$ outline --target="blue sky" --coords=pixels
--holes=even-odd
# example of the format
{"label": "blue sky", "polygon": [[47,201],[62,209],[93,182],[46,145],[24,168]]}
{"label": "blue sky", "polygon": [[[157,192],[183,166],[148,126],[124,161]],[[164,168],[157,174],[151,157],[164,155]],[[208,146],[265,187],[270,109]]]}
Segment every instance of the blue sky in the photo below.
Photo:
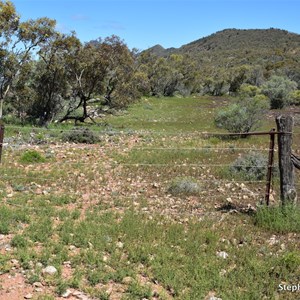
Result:
{"label": "blue sky", "polygon": [[268,28],[272,27],[283,29],[300,34],[300,0],[12,0],[23,20],[46,16],[57,20],[57,29],[66,33],[74,29],[81,41],[88,41],[100,37],[104,38],[113,34],[120,36],[130,48],[134,47],[142,50],[159,43],[164,47],[178,47],[182,45],[227,28],[249,29],[254,28]]}

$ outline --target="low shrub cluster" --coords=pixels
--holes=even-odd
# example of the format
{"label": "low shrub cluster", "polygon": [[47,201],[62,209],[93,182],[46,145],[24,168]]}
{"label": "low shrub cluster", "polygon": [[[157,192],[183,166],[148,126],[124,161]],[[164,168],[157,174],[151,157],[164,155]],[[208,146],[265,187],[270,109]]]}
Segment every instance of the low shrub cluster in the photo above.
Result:
{"label": "low shrub cluster", "polygon": [[81,143],[92,144],[99,142],[99,136],[98,136],[92,131],[87,128],[76,128],[66,133],[62,136],[62,140],[65,142]]}
{"label": "low shrub cluster", "polygon": [[168,193],[172,194],[173,196],[184,195],[188,196],[190,195],[194,195],[199,193],[201,189],[199,184],[194,178],[190,177],[176,177],[171,183],[168,189]]}
{"label": "low shrub cluster", "polygon": [[[238,159],[233,162],[229,168],[230,173],[234,175],[237,175],[241,177],[246,180],[261,180],[265,178],[267,173],[268,162],[268,158],[262,154],[260,153],[250,153],[246,155],[238,158]],[[274,174],[276,174],[277,167],[275,167],[274,170]]]}

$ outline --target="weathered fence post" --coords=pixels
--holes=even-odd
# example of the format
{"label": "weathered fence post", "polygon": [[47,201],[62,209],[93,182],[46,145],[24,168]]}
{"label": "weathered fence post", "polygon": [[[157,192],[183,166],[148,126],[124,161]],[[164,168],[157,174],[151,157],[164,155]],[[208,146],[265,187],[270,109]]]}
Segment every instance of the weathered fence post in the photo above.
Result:
{"label": "weathered fence post", "polygon": [[4,126],[1,121],[1,118],[0,121],[0,162],[1,164],[2,150],[3,146],[4,134]]}
{"label": "weathered fence post", "polygon": [[297,196],[296,191],[294,180],[294,167],[291,159],[292,155],[291,151],[292,145],[293,118],[290,116],[278,116],[276,119],[277,129],[279,133],[278,136],[278,148],[279,162],[280,180],[280,184],[281,200],[283,205],[288,204],[295,204],[297,200]]}

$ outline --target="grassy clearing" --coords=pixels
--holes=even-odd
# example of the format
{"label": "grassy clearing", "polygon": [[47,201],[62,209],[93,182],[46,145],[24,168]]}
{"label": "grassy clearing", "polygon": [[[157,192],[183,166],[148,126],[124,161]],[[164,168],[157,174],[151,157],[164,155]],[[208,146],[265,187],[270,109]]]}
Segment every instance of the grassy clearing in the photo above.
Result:
{"label": "grassy clearing", "polygon": [[[299,228],[299,209],[261,208],[255,213],[246,207],[255,207],[264,195],[264,183],[249,183],[239,175],[232,175],[227,167],[239,157],[252,151],[267,154],[268,137],[257,137],[239,140],[224,140],[214,137],[197,136],[197,131],[215,131],[212,120],[215,109],[220,103],[216,100],[200,98],[192,99],[171,98],[167,99],[149,99],[133,106],[124,116],[106,118],[111,132],[105,132],[105,128],[89,127],[102,135],[101,142],[93,145],[79,144],[62,144],[57,141],[60,134],[54,137],[55,142],[4,150],[0,179],[0,278],[3,282],[6,276],[21,273],[28,286],[41,281],[44,292],[34,294],[35,299],[56,299],[68,289],[82,292],[98,299],[204,299],[209,294],[224,299],[293,299],[291,293],[277,290],[280,283],[296,283],[300,281]],[[46,161],[20,161],[28,149],[37,151]],[[176,178],[190,179],[182,192],[171,193],[170,187],[177,182]],[[54,276],[46,276],[42,269],[50,265],[58,270]],[[195,182],[201,187],[194,193],[185,193]],[[272,120],[265,119],[264,128],[273,128]],[[273,196],[278,202],[278,192],[275,180]],[[32,129],[24,128],[27,133],[29,138]],[[71,129],[71,125],[63,125],[62,129]],[[0,297],[6,291],[0,290]]]}

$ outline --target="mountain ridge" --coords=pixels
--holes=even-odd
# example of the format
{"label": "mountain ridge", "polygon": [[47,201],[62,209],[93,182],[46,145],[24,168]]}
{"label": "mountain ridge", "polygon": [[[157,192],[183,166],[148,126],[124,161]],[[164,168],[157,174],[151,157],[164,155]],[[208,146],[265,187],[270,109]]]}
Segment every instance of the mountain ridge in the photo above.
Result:
{"label": "mountain ridge", "polygon": [[286,51],[288,50],[295,49],[299,52],[300,44],[300,34],[295,33],[282,29],[271,28],[267,29],[244,29],[228,28],[214,33],[208,36],[203,37],[193,41],[178,48],[165,48],[158,44],[145,50],[146,51],[158,56],[168,56],[172,54],[197,53],[201,52],[224,51],[237,50],[250,48],[248,49],[263,48],[267,49],[274,48],[281,48]]}

